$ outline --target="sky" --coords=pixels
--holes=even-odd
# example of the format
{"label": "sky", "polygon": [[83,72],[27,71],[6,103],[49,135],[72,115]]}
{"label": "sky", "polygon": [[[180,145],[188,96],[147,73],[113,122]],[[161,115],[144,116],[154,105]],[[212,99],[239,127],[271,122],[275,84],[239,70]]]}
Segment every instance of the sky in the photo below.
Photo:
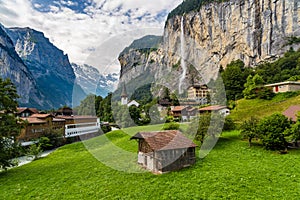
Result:
{"label": "sky", "polygon": [[118,54],[135,39],[137,39],[145,35],[162,35],[165,21],[169,12],[182,2],[182,0],[72,0],[0,0],[0,22],[6,27],[29,27],[39,31],[44,32],[45,36],[56,46],[67,54],[71,62],[79,64],[88,64],[98,68],[101,73],[119,73],[120,67],[117,58]]}

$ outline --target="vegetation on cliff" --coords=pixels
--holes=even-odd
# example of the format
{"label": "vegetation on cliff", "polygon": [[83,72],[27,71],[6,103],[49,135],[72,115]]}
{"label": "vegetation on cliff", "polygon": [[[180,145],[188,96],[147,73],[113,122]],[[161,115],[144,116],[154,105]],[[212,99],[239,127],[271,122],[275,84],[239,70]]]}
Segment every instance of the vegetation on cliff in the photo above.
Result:
{"label": "vegetation on cliff", "polygon": [[168,18],[169,19],[175,16],[179,15],[179,16],[192,11],[196,11],[200,9],[202,5],[215,2],[224,2],[229,0],[184,0],[181,4],[169,13]]}
{"label": "vegetation on cliff", "polygon": [[148,35],[134,41],[129,45],[131,46],[126,47],[120,54],[120,56],[125,54],[129,53],[130,50],[138,50],[143,52],[143,53],[147,51],[157,50],[158,46],[162,39],[162,36]]}

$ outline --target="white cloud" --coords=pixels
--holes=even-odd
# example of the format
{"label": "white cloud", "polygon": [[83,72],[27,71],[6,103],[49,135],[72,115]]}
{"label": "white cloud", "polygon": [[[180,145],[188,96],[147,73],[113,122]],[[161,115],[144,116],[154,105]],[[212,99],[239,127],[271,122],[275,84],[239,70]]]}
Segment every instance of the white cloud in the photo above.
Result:
{"label": "white cloud", "polygon": [[30,0],[18,0],[0,1],[0,22],[7,26],[29,27],[44,32],[46,37],[58,47],[68,54],[70,61],[81,64],[85,63],[93,65],[103,72],[111,71],[112,72],[119,72],[117,57],[120,51],[126,46],[131,43],[132,40],[148,34],[163,34],[164,19],[158,19],[157,17],[160,13],[171,10],[179,4],[182,0],[108,0],[94,0],[94,6],[90,6],[85,9],[85,13],[79,13],[72,10],[66,6],[74,6],[78,5],[76,1],[61,0],[50,6],[50,12],[40,12],[35,9],[44,6],[39,3],[32,5]]}

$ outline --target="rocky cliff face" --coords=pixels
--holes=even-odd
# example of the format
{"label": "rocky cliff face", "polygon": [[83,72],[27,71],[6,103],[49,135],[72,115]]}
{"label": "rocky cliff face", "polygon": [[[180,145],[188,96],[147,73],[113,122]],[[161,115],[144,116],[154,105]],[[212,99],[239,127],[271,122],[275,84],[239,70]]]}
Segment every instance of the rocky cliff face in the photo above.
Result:
{"label": "rocky cliff face", "polygon": [[[285,52],[292,47],[296,49],[300,48],[299,44],[288,43],[289,37],[300,37],[300,4],[299,0],[278,0],[274,1],[270,0],[232,0],[222,3],[214,3],[204,4],[198,11],[194,11],[187,13],[182,16],[175,16],[169,19],[166,23],[163,37],[163,41],[158,51],[147,54],[128,52],[127,57],[123,55],[120,59],[121,67],[121,82],[128,82],[132,77],[136,77],[138,73],[142,73],[151,66],[146,65],[145,60],[153,59],[151,71],[155,71],[155,77],[158,78],[172,73],[171,77],[179,79],[182,72],[182,49],[184,49],[185,61],[188,69],[186,74],[189,79],[186,84],[194,82],[191,71],[198,71],[200,78],[206,82],[215,77],[221,64],[224,67],[233,60],[241,59],[247,66],[254,66],[264,61],[271,61],[279,57]],[[184,47],[182,48],[183,41],[184,39]]]}
{"label": "rocky cliff face", "polygon": [[80,98],[85,96],[84,92],[76,85],[76,94],[73,94],[73,88],[75,79],[75,75],[67,56],[50,42],[48,38],[45,38],[44,34],[29,28],[11,28],[6,30],[14,45],[17,53],[32,74],[33,74],[38,86],[45,96],[51,103],[47,108],[56,108],[65,105],[72,105],[73,97]]}
{"label": "rocky cliff face", "polygon": [[38,88],[35,80],[30,72],[26,66],[16,52],[13,43],[10,38],[6,33],[4,28],[0,25],[0,77],[4,78],[8,78],[12,80],[12,82],[16,85],[18,93],[20,97],[19,102],[20,106],[34,106],[40,108],[50,103],[46,99],[45,101],[44,95],[40,92]]}

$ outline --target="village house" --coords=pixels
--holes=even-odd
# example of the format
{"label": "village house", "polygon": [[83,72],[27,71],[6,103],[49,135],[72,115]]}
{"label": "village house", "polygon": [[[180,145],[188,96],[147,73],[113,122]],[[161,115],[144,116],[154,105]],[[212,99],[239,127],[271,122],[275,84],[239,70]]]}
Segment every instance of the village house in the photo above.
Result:
{"label": "village house", "polygon": [[140,105],[137,101],[133,100],[131,101],[127,104],[128,107],[133,106],[139,107]]}
{"label": "village house", "polygon": [[208,102],[209,94],[211,90],[209,89],[207,85],[194,85],[190,87],[189,87],[187,92],[188,94],[188,100],[193,100],[199,103],[203,104],[207,104]]}
{"label": "village house", "polygon": [[126,89],[125,83],[124,83],[122,88],[121,97],[121,105],[127,105],[127,107],[134,106],[139,107],[140,105],[137,101],[133,100],[129,102],[128,101],[128,95]]}
{"label": "village house", "polygon": [[172,116],[175,118],[180,118],[184,121],[188,120],[193,117],[197,116],[198,112],[197,109],[191,106],[175,106],[171,108]]}
{"label": "village house", "polygon": [[300,89],[300,82],[298,81],[284,81],[286,82],[282,82],[270,84],[265,85],[265,87],[270,88],[271,88],[274,93],[291,92],[295,91],[299,91]]}
{"label": "village house", "polygon": [[16,109],[18,110],[17,111],[16,116],[19,117],[28,117],[34,114],[35,114],[39,113],[37,109],[35,108],[20,107]]}
{"label": "village house", "polygon": [[73,109],[69,107],[62,107],[64,108],[60,108],[59,111],[58,109],[55,115],[58,115],[69,116],[73,115]]}
{"label": "village house", "polygon": [[195,149],[197,145],[195,144],[189,139],[183,135],[180,131],[176,130],[171,130],[167,131],[147,132],[139,132],[130,139],[138,139],[138,164],[151,171],[155,173],[163,173],[176,170],[193,165],[196,162]]}
{"label": "village house", "polygon": [[25,123],[24,127],[21,131],[20,136],[19,134],[18,140],[21,142],[29,141],[43,136],[44,135],[52,129],[63,129],[65,124],[64,121],[65,120],[57,119],[53,116],[55,115],[49,114],[34,114],[28,117],[23,117],[19,118],[22,119]]}
{"label": "village house", "polygon": [[205,107],[199,109],[199,113],[201,114],[206,113],[212,113],[212,112],[216,113],[216,112],[225,116],[229,115],[230,114],[230,110],[225,106],[217,105],[214,105]]}
{"label": "village house", "polygon": [[73,113],[71,109],[64,109],[55,113],[63,114],[55,116],[51,114],[40,114],[36,113],[32,114],[31,110],[27,109],[17,109],[21,111],[17,113],[17,116],[27,116],[19,118],[25,122],[17,141],[25,142],[37,139],[54,130],[62,130],[63,137],[73,137],[90,133],[96,133],[100,128],[100,121],[97,117],[93,116],[74,116],[69,114]]}

